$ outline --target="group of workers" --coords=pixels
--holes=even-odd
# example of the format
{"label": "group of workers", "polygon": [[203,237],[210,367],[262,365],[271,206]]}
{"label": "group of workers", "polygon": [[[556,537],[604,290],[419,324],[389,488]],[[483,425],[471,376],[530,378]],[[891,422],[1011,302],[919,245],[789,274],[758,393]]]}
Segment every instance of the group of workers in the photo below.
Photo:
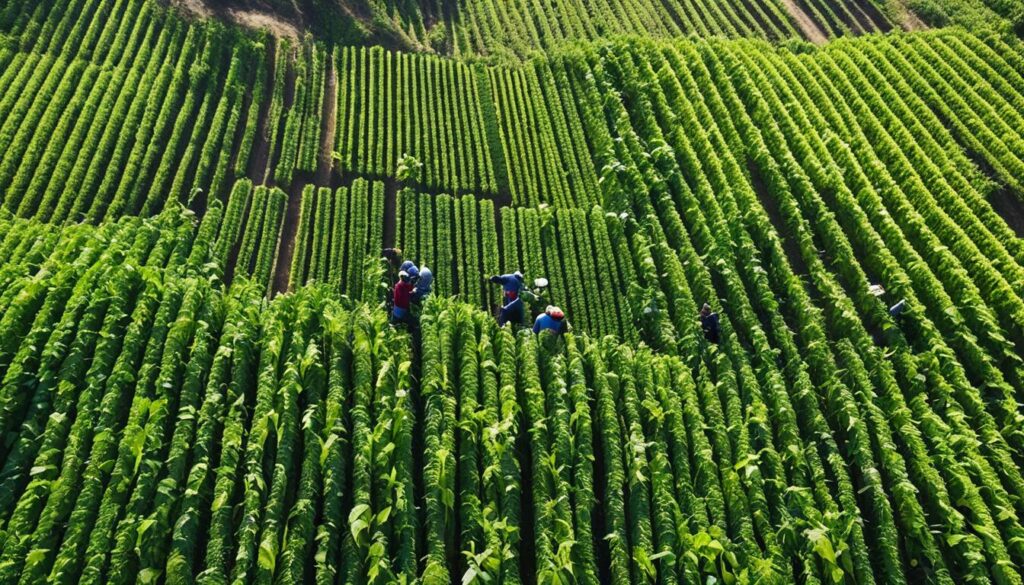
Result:
{"label": "group of workers", "polygon": [[[392,323],[413,325],[412,304],[422,302],[431,292],[433,273],[426,265],[417,266],[414,262],[404,259],[399,248],[387,248],[382,253],[390,268],[390,278],[395,281],[392,291]],[[528,288],[523,273],[516,271],[512,273],[490,276],[489,283],[502,286],[502,301],[497,318],[499,327],[510,323],[517,325],[523,324],[526,312],[526,303],[539,304],[540,298],[539,293]],[[535,334],[547,330],[559,335],[572,330],[563,312],[558,306],[549,305],[535,318],[532,329]],[[708,303],[704,303],[699,313],[702,330],[707,341],[718,345],[720,336],[720,315],[713,311]]]}
{"label": "group of workers", "polygon": [[[433,277],[432,271],[425,265],[417,267],[414,262],[404,259],[400,248],[385,248],[382,255],[389,268],[389,279],[395,282],[391,295],[391,318],[393,323],[398,324],[414,325],[412,310],[412,303],[421,303],[431,292]],[[498,315],[498,326],[503,326],[507,323],[522,324],[525,318],[524,295],[534,302],[539,301],[539,296],[536,292],[529,290],[520,271],[509,274],[492,276],[489,282],[502,285],[503,302]],[[534,320],[533,333],[539,333],[545,329],[560,334],[570,331],[570,327],[562,310],[556,306],[550,305]]]}
{"label": "group of workers", "polygon": [[[420,303],[430,294],[433,277],[432,271],[425,265],[417,267],[414,262],[403,259],[402,252],[399,248],[385,248],[383,255],[389,266],[390,279],[395,281],[391,297],[392,305],[392,323],[415,325],[411,310],[412,303]],[[498,311],[498,325],[504,327],[508,322],[518,326],[524,323],[527,302],[532,306],[540,304],[540,293],[528,287],[521,271],[506,274],[491,276],[488,282],[502,286],[502,303]],[[535,319],[531,330],[536,334],[546,330],[558,335],[572,330],[563,312],[558,306],[548,305]],[[717,345],[720,341],[720,316],[708,303],[704,303],[699,312],[699,318],[705,341]],[[908,308],[905,298],[889,308],[888,312],[894,318],[899,318]],[[539,279],[535,282],[543,282],[540,287],[546,286],[546,280]],[[877,286],[879,293],[871,292],[877,296],[885,290]]]}
{"label": "group of workers", "polygon": [[[529,289],[521,272],[517,271],[509,274],[491,276],[488,282],[502,286],[503,301],[498,314],[498,326],[503,326],[507,323],[519,324],[523,323],[525,316],[525,308],[524,297],[533,304],[539,301],[539,293]],[[547,305],[544,311],[535,318],[532,330],[535,334],[547,330],[557,334],[565,333],[571,329],[563,311],[559,307],[552,305]]]}
{"label": "group of workers", "polygon": [[[389,278],[395,281],[391,295],[392,307],[391,322],[398,324],[415,325],[412,313],[412,304],[421,302],[430,295],[433,278],[433,272],[425,265],[417,266],[413,261],[405,260],[399,248],[386,248],[382,254],[389,267]],[[520,325],[525,322],[527,304],[539,305],[540,293],[527,286],[524,276],[519,270],[511,273],[491,276],[489,282],[502,287],[502,303],[498,311],[497,320],[500,327],[509,323]],[[532,326],[532,332],[537,333],[547,330],[559,335],[572,330],[563,311],[557,306],[547,305],[544,311],[537,315]],[[699,312],[700,323],[705,338],[709,343],[718,344],[720,339],[720,316],[705,302]]]}
{"label": "group of workers", "polygon": [[392,322],[397,323],[412,323],[411,304],[422,302],[431,292],[433,277],[432,271],[425,265],[419,267],[413,262],[402,258],[401,250],[397,248],[386,248],[383,254],[390,267],[397,267],[397,277],[392,294]]}

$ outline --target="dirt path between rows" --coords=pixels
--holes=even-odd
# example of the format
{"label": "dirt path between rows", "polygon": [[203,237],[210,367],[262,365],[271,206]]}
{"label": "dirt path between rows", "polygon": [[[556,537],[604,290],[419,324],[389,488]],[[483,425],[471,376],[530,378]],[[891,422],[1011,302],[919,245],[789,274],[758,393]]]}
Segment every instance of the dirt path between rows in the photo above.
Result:
{"label": "dirt path between rows", "polygon": [[276,56],[277,48],[277,43],[269,43],[267,54],[267,76],[264,82],[263,93],[261,100],[256,138],[252,156],[247,175],[255,184],[262,184],[268,170],[270,149],[269,138],[269,110],[272,99],[277,60]]}
{"label": "dirt path between rows", "polygon": [[904,6],[904,16],[901,23],[901,25],[905,31],[911,31],[926,30],[928,27],[918,16],[908,8]]}
{"label": "dirt path between rows", "polygon": [[794,22],[803,34],[807,40],[817,45],[822,45],[828,42],[827,36],[813,19],[797,4],[795,0],[781,0],[782,4]]}
{"label": "dirt path between rows", "polygon": [[314,182],[319,186],[330,186],[331,176],[333,169],[333,153],[336,131],[337,89],[337,78],[333,54],[329,54],[326,83],[324,94],[324,102],[321,120],[322,124],[320,145],[317,170],[314,176]]}
{"label": "dirt path between rows", "polygon": [[272,289],[273,295],[282,294],[289,291],[290,272],[300,220],[303,193],[303,189],[309,182],[309,177],[307,173],[304,177],[296,175],[288,192],[287,208],[279,241],[276,265],[274,271]]}
{"label": "dirt path between rows", "polygon": [[300,225],[303,190],[306,185],[330,186],[333,167],[332,157],[335,132],[336,103],[337,85],[333,62],[329,60],[330,65],[327,69],[327,75],[321,114],[320,143],[317,170],[312,174],[295,172],[289,189],[287,210],[280,239],[276,265],[274,274],[273,291],[274,295],[288,292],[291,267],[293,262],[296,240]]}

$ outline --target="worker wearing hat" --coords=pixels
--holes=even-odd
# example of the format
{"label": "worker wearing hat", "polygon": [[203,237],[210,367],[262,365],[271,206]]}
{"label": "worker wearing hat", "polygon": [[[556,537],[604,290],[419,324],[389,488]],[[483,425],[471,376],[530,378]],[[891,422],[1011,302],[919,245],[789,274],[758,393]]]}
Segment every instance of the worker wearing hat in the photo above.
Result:
{"label": "worker wearing hat", "polygon": [[410,305],[412,293],[414,288],[409,274],[406,270],[399,271],[399,278],[394,287],[393,292],[393,302],[392,321],[396,323],[409,323],[411,320]]}
{"label": "worker wearing hat", "polygon": [[533,332],[536,334],[546,330],[553,331],[557,336],[569,330],[569,325],[562,310],[556,306],[550,305],[546,307],[545,312],[537,317],[533,326]]}
{"label": "worker wearing hat", "polygon": [[501,284],[503,291],[503,303],[498,318],[498,324],[503,327],[505,323],[511,322],[522,325],[524,318],[524,306],[520,294],[525,286],[523,274],[519,271],[509,274],[492,276],[489,281],[494,284]]}

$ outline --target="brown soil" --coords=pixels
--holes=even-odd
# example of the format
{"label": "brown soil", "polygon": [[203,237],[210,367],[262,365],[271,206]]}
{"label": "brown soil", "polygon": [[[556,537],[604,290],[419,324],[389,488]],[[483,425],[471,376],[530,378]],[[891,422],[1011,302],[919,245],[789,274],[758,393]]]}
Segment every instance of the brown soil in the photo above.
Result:
{"label": "brown soil", "polygon": [[828,39],[826,34],[822,31],[818,24],[793,0],[782,0],[782,4],[795,23],[807,40],[815,44],[820,45],[827,43]]}
{"label": "brown soil", "polygon": [[256,138],[253,150],[253,158],[248,170],[248,177],[256,184],[261,184],[268,170],[270,149],[269,138],[269,110],[273,92],[273,82],[276,71],[276,54],[277,48],[276,43],[269,43],[267,54],[267,76],[264,82],[264,93],[261,101]]}
{"label": "brown soil", "polygon": [[330,186],[333,163],[332,154],[334,141],[336,109],[336,83],[334,66],[329,66],[327,70],[328,74],[325,88],[321,119],[321,138],[317,170],[311,177],[306,173],[295,173],[289,191],[288,203],[282,230],[274,275],[273,290],[274,294],[280,294],[288,291],[290,273],[301,213],[303,190],[306,185],[312,183],[318,186]]}
{"label": "brown soil", "polygon": [[310,176],[300,176],[296,174],[289,190],[286,212],[279,242],[275,268],[273,277],[272,290],[274,295],[288,292],[289,288],[290,272],[301,213],[303,190],[304,186],[309,183]]}
{"label": "brown soil", "polygon": [[182,9],[188,13],[190,13],[202,18],[207,18],[213,15],[214,11],[201,0],[172,0],[171,4]]}
{"label": "brown soil", "polygon": [[[297,26],[271,13],[253,10],[232,8],[227,10],[226,15],[228,20],[239,25],[258,30],[266,30],[275,37],[285,37],[295,39],[300,38],[300,32]],[[198,0],[188,0],[193,2]]]}
{"label": "brown soil", "polygon": [[216,17],[241,26],[256,30],[265,30],[275,37],[299,38],[301,26],[288,20],[280,15],[246,6],[242,2],[232,3],[226,3],[221,0],[214,2],[207,0],[169,0],[170,4],[200,18]]}
{"label": "brown soil", "polygon": [[879,31],[884,32],[891,30],[893,26],[885,16],[868,0],[853,1],[848,4],[848,10],[856,20],[856,24],[865,32]]}
{"label": "brown soil", "polygon": [[337,100],[337,85],[336,70],[332,55],[330,57],[324,94],[324,101],[321,120],[322,121],[321,138],[317,169],[314,176],[314,182],[319,186],[329,186],[333,167],[333,149],[335,141]]}
{"label": "brown soil", "polygon": [[925,30],[929,27],[913,12],[909,8],[905,8],[903,12],[903,17],[900,24],[904,30],[909,31]]}

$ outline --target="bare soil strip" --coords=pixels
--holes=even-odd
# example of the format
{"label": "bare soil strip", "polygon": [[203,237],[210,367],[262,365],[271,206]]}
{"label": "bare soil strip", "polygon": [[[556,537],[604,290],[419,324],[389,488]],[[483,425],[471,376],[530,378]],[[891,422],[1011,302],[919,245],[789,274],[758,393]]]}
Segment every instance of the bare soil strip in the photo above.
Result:
{"label": "bare soil strip", "polygon": [[334,140],[336,109],[336,80],[333,66],[327,68],[328,73],[321,113],[320,143],[317,169],[311,177],[308,173],[295,173],[289,191],[287,209],[281,236],[274,275],[273,290],[274,294],[280,294],[288,291],[291,268],[299,225],[301,212],[303,189],[307,184],[312,183],[318,186],[330,186],[333,163],[332,156]]}
{"label": "bare soil strip", "polygon": [[337,85],[336,70],[332,55],[330,55],[327,70],[327,76],[324,94],[324,102],[321,119],[322,127],[317,169],[313,179],[317,186],[330,186],[331,174],[333,170],[333,150],[335,141],[337,100]]}
{"label": "bare soil strip", "polygon": [[817,45],[822,45],[826,43],[828,39],[826,34],[822,31],[818,24],[805,12],[799,6],[794,0],[782,0],[782,4],[795,23],[807,40]]}
{"label": "bare soil strip", "polygon": [[1024,238],[1024,202],[1006,188],[998,188],[991,193],[988,198],[991,205],[998,215],[1000,215],[1007,224],[1016,234],[1018,238]]}
{"label": "bare soil strip", "polygon": [[867,33],[875,31],[887,32],[893,28],[891,24],[870,1],[855,1],[848,4],[848,10],[852,16],[857,20],[856,24],[861,27],[863,31]]}
{"label": "bare soil strip", "polygon": [[903,13],[903,18],[900,24],[904,30],[909,31],[925,30],[929,27],[913,12],[908,8],[905,7]]}
{"label": "bare soil strip", "polygon": [[273,92],[274,77],[276,73],[276,60],[277,43],[269,43],[267,54],[267,76],[264,82],[263,93],[260,107],[257,132],[253,149],[253,158],[248,167],[248,177],[256,184],[260,184],[267,173],[269,162],[269,153],[270,149],[269,138],[269,110]]}
{"label": "bare soil strip", "polygon": [[275,295],[288,292],[291,265],[294,254],[295,242],[299,225],[303,192],[304,186],[309,183],[309,177],[307,173],[305,177],[295,176],[288,193],[287,207],[283,226],[280,238],[276,265],[274,271],[272,291]]}

